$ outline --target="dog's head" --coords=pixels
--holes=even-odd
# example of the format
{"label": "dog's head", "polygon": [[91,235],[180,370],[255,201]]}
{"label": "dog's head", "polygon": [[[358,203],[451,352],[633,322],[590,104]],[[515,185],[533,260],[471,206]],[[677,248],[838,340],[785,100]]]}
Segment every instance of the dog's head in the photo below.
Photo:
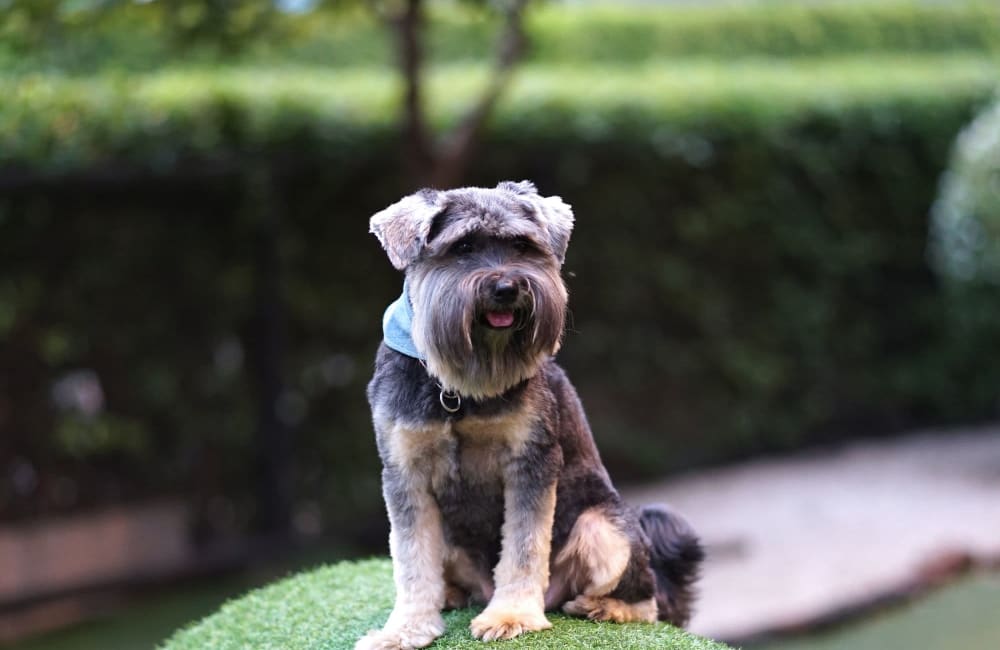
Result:
{"label": "dog's head", "polygon": [[445,387],[471,397],[496,396],[534,374],[541,362],[558,350],[564,326],[567,292],[560,273],[573,225],[572,210],[558,197],[541,197],[532,182],[502,182],[494,189],[464,188],[447,191],[423,190],[407,197],[373,216],[370,225],[396,268],[405,271],[414,312],[412,337],[417,348],[426,358],[428,369]]}

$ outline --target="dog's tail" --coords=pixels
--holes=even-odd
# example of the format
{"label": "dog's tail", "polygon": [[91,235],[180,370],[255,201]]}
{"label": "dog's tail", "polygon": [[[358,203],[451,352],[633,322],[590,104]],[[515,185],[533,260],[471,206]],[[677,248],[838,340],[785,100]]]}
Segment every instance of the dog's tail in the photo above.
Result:
{"label": "dog's tail", "polygon": [[699,575],[699,566],[705,555],[702,547],[693,529],[684,518],[666,506],[657,504],[643,507],[640,512],[640,525],[650,542],[650,558],[656,581],[656,599],[659,619],[681,627],[687,623],[691,615],[695,592],[693,586]]}

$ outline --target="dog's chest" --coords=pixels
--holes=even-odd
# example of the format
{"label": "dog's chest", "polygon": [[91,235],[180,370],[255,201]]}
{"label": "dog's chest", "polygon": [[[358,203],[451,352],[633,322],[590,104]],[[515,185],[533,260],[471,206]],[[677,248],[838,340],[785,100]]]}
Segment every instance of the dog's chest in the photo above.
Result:
{"label": "dog's chest", "polygon": [[451,425],[445,452],[436,459],[431,481],[433,492],[441,512],[446,535],[450,543],[492,557],[499,551],[499,543],[504,514],[504,471],[514,452],[507,434],[496,422],[459,421]]}
{"label": "dog's chest", "polygon": [[390,429],[389,451],[392,461],[410,467],[411,475],[427,482],[441,511],[442,520],[449,543],[468,549],[477,549],[492,557],[498,550],[504,515],[504,475],[512,459],[523,453],[525,444],[531,439],[533,422],[527,409],[516,409],[500,415],[461,418],[449,421],[430,422],[419,425],[405,425],[398,423]]}
{"label": "dog's chest", "polygon": [[439,441],[432,452],[424,458],[431,463],[432,488],[441,496],[454,491],[456,487],[477,486],[477,490],[502,491],[504,468],[520,446],[520,435],[510,429],[518,425],[510,418],[469,418],[441,424]]}
{"label": "dog's chest", "polygon": [[387,438],[389,456],[393,463],[406,467],[429,479],[435,491],[451,483],[479,484],[502,483],[504,469],[512,458],[521,453],[531,434],[530,424],[520,410],[499,416],[462,418],[453,420],[411,424],[399,422],[386,428],[390,433]]}

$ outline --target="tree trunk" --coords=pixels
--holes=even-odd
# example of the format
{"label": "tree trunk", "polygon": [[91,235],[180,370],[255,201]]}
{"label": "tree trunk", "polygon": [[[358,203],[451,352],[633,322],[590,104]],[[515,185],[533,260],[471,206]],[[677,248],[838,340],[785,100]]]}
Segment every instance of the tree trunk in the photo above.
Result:
{"label": "tree trunk", "polygon": [[404,155],[406,173],[413,185],[446,188],[461,184],[486,123],[512,76],[513,70],[525,50],[526,40],[523,28],[523,13],[527,0],[511,0],[503,6],[504,23],[494,58],[492,75],[482,94],[453,129],[436,141],[428,130],[423,97],[425,54],[422,40],[425,28],[425,21],[423,0],[407,0],[403,9],[399,14],[386,18],[395,32],[398,62],[404,81],[403,113]]}
{"label": "tree trunk", "polygon": [[403,155],[407,174],[418,186],[430,180],[429,170],[434,166],[433,148],[427,129],[423,101],[423,79],[424,53],[421,38],[425,23],[423,12],[423,0],[406,0],[404,11],[390,19],[396,34],[398,64],[404,80],[403,119],[404,147]]}

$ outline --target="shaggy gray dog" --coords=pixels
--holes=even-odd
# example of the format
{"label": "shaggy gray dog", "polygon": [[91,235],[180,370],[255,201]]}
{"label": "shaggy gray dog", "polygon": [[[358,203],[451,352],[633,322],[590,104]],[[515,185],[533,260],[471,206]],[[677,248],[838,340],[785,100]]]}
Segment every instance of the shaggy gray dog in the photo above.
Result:
{"label": "shaggy gray dog", "polygon": [[558,197],[541,197],[532,182],[503,182],[493,189],[423,190],[372,216],[371,227],[395,268],[405,271],[404,294],[385,312],[384,333],[368,392],[383,470],[383,491],[391,525],[390,542],[397,601],[383,629],[359,639],[356,649],[405,649],[426,647],[445,631],[440,610],[479,602],[487,606],[471,623],[471,634],[483,640],[505,639],[550,627],[544,611],[555,609],[601,621],[668,621],[681,626],[689,619],[693,584],[703,553],[694,533],[683,519],[663,506],[634,510],[623,503],[602,464],[577,394],[553,357],[561,344],[568,294],[560,272],[573,226],[572,210]]}

